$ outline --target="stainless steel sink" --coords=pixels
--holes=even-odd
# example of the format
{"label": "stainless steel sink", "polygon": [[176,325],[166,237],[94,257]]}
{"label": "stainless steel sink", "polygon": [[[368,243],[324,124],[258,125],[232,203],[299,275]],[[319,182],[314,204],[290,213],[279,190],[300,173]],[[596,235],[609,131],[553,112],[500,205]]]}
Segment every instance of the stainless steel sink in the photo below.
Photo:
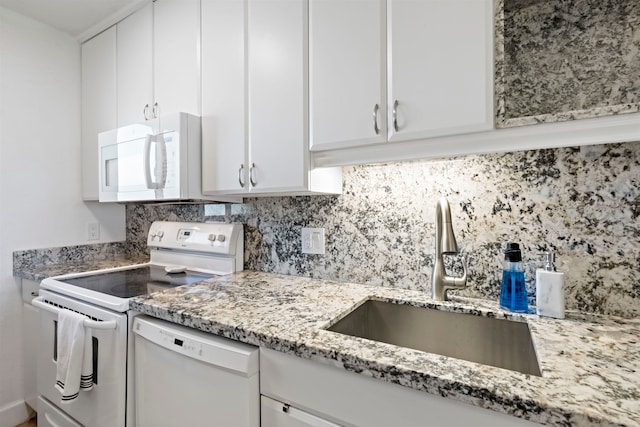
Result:
{"label": "stainless steel sink", "polygon": [[538,376],[542,376],[527,323],[440,310],[386,302],[368,300],[333,325],[327,330],[339,333],[470,361]]}

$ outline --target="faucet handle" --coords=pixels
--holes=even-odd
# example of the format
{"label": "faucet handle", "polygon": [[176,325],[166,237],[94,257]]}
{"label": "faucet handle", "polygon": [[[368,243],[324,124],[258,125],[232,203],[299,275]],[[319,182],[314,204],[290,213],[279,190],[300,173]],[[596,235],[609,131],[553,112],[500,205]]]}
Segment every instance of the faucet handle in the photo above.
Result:
{"label": "faucet handle", "polygon": [[462,258],[463,274],[461,277],[456,277],[454,280],[456,286],[466,286],[468,269],[468,264],[469,254],[467,253],[468,254],[464,254]]}

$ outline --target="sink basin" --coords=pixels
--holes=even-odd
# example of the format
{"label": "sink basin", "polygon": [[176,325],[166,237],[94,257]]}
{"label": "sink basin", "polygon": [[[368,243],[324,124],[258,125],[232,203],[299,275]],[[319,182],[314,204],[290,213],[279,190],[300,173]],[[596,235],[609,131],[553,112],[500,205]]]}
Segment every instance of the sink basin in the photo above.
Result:
{"label": "sink basin", "polygon": [[386,302],[368,300],[346,316],[327,329],[334,332],[456,358],[537,376],[541,375],[529,328],[526,323],[440,310]]}

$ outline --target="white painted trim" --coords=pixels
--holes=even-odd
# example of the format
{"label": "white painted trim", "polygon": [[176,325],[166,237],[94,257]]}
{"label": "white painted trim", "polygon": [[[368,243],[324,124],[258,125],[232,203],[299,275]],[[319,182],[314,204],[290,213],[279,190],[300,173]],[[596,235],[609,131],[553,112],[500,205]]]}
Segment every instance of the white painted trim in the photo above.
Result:
{"label": "white painted trim", "polygon": [[110,27],[116,24],[125,18],[143,7],[154,0],[133,0],[131,3],[112,14],[76,36],[79,43],[83,43]]}
{"label": "white painted trim", "polygon": [[618,115],[561,122],[540,124],[465,134],[403,142],[396,142],[337,150],[318,151],[313,153],[315,167],[325,167],[438,158],[464,155],[576,146],[622,142],[640,141],[640,113]]}
{"label": "white painted trim", "polygon": [[0,426],[15,426],[22,423],[26,421],[31,417],[32,413],[30,409],[26,404],[24,400],[19,400],[8,404],[0,409]]}

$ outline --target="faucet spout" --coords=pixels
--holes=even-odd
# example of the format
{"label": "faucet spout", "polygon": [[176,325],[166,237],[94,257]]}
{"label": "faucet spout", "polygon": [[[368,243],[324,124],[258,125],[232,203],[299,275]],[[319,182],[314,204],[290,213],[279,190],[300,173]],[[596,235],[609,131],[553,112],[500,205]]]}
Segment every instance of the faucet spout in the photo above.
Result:
{"label": "faucet spout", "polygon": [[431,284],[432,294],[432,298],[439,301],[443,301],[447,300],[447,290],[452,289],[459,289],[466,286],[467,276],[467,260],[463,258],[463,275],[460,277],[451,276],[447,275],[444,265],[443,255],[453,255],[458,253],[458,248],[453,229],[449,204],[446,198],[440,198],[436,205],[435,238],[435,254],[434,265]]}

